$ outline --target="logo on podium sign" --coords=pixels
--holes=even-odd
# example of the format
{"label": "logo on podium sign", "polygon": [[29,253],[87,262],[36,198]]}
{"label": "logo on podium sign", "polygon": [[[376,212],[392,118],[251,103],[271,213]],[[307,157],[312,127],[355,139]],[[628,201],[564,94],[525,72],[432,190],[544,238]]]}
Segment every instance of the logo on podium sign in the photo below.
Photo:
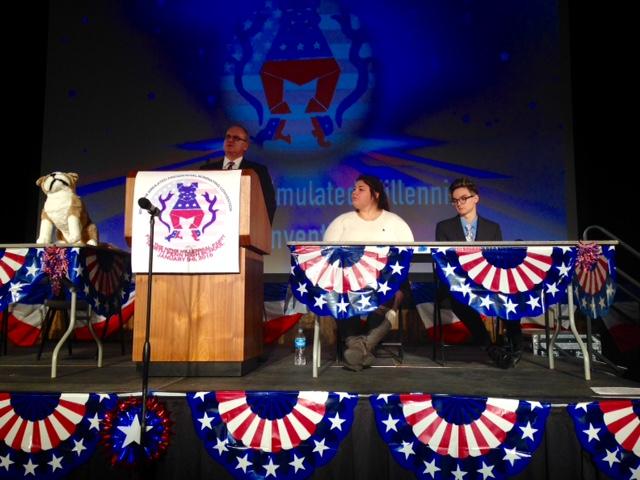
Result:
{"label": "logo on podium sign", "polygon": [[[229,273],[238,272],[240,171],[231,171],[199,172],[140,172],[136,178],[135,198],[146,197],[160,211],[156,218],[153,243],[154,259],[154,272],[193,273]],[[148,271],[149,225],[149,214],[136,206],[134,210],[133,227],[132,261],[136,272]]]}

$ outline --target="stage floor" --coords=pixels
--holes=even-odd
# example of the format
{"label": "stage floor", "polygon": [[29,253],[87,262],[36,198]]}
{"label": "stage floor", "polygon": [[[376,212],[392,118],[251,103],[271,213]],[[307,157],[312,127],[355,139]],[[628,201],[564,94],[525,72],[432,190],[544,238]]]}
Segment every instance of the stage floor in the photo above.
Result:
{"label": "stage floor", "polygon": [[[323,352],[323,362],[318,379],[312,378],[311,364],[299,368],[293,365],[293,353],[289,347],[276,346],[269,349],[256,369],[243,377],[150,377],[150,390],[161,392],[176,392],[226,390],[275,390],[280,391],[307,390],[345,391],[363,394],[386,392],[394,393],[409,392],[437,393],[464,396],[483,396],[543,400],[558,403],[582,401],[603,397],[594,392],[593,387],[626,388],[635,389],[616,396],[627,398],[640,395],[640,384],[617,376],[604,364],[593,365],[591,382],[584,379],[582,360],[575,359],[556,359],[556,370],[549,370],[547,358],[525,353],[517,367],[505,370],[495,367],[485,352],[476,348],[459,346],[447,348],[445,366],[431,360],[432,349],[431,344],[417,347],[406,347],[404,361],[400,366],[393,358],[379,358],[374,367],[357,373],[344,370],[335,360],[335,350],[326,348]],[[8,355],[0,357],[0,389],[9,392],[112,392],[116,393],[139,392],[141,388],[141,369],[130,358],[130,353],[121,356],[119,344],[109,343],[105,344],[104,367],[96,368],[95,346],[89,343],[75,343],[72,358],[65,349],[60,355],[57,379],[50,379],[51,352],[45,352],[41,360],[36,360],[36,348],[9,347]]]}

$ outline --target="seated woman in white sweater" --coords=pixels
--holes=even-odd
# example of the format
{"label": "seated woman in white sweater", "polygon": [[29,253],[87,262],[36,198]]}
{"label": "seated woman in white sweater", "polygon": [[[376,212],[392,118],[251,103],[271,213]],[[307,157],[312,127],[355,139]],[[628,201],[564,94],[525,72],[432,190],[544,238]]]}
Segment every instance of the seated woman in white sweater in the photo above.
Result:
{"label": "seated woman in white sweater", "polygon": [[[324,240],[334,242],[347,241],[412,242],[414,238],[411,229],[403,219],[390,211],[388,199],[382,183],[377,177],[369,175],[361,175],[356,181],[352,195],[352,204],[355,210],[341,215],[332,221],[325,233]],[[390,317],[394,317],[402,300],[410,291],[408,283],[397,292],[394,298],[368,315],[366,324],[363,331],[359,316],[337,322],[341,338],[345,339],[346,349],[344,353],[345,368],[355,371],[371,366],[375,358],[372,353],[377,345],[391,329]]]}

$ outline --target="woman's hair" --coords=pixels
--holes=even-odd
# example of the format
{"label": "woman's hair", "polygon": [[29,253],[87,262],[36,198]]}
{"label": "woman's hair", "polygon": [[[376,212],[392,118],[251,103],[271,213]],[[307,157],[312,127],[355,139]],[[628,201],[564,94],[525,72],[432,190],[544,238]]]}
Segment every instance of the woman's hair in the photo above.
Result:
{"label": "woman's hair", "polygon": [[377,193],[377,207],[380,209],[390,211],[390,208],[387,195],[382,182],[378,177],[372,175],[368,175],[362,174],[355,181],[361,181],[368,185],[374,197],[375,197]]}

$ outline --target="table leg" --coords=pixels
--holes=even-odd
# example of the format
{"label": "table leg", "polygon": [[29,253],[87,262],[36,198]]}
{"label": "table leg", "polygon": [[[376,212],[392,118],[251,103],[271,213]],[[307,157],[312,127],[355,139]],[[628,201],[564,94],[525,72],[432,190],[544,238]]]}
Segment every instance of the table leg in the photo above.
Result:
{"label": "table leg", "polygon": [[574,309],[573,300],[573,290],[570,284],[567,289],[568,305],[569,312],[570,328],[582,352],[584,362],[584,372],[586,380],[591,380],[590,361],[590,356],[588,351],[577,330],[575,323]]}
{"label": "table leg", "polygon": [[314,324],[313,352],[313,357],[312,361],[313,363],[313,378],[318,378],[318,371],[320,364],[320,349],[320,320],[318,315],[314,315],[315,319]]}
{"label": "table leg", "polygon": [[59,352],[62,347],[73,331],[75,327],[76,316],[77,296],[75,289],[71,289],[71,298],[70,315],[69,324],[67,329],[56,345],[53,352],[52,357],[51,374],[51,378],[56,378],[57,374],[57,361]]}
{"label": "table leg", "polygon": [[547,347],[547,353],[549,360],[549,368],[554,370],[555,366],[555,357],[554,353],[555,347],[555,343],[560,330],[561,322],[561,314],[560,316],[561,306],[557,304],[554,308],[555,313],[554,314],[554,332],[550,342]]}
{"label": "table leg", "polygon": [[92,336],[96,342],[98,350],[98,360],[97,364],[98,368],[102,368],[103,358],[103,347],[101,341],[96,333],[93,328],[91,320],[92,314],[92,310],[90,306],[87,315],[88,315],[87,322],[89,330]]}

